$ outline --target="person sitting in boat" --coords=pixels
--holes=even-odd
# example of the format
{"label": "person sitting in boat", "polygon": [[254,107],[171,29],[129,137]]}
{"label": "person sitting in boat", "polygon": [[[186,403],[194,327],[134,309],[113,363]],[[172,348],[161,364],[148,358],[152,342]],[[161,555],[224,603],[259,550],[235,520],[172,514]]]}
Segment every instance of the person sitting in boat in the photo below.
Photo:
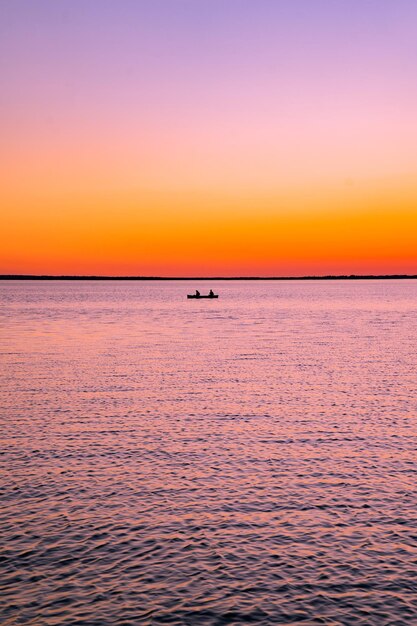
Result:
{"label": "person sitting in boat", "polygon": [[209,293],[209,297],[214,297],[214,293],[212,289],[210,289]]}
{"label": "person sitting in boat", "polygon": [[200,297],[200,293],[197,289],[195,295],[196,297]]}

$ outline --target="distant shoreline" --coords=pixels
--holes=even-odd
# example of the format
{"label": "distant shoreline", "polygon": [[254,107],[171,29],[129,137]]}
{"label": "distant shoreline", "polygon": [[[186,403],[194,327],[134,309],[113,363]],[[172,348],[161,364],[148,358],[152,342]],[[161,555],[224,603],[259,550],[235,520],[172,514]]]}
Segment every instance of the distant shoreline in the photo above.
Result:
{"label": "distant shoreline", "polygon": [[84,281],[88,280],[93,281],[179,281],[253,281],[290,281],[323,280],[378,280],[401,279],[417,279],[417,275],[398,274],[386,275],[335,275],[313,276],[276,276],[272,277],[258,276],[242,276],[226,277],[218,276],[206,277],[202,276],[190,277],[136,276],[126,276],[62,275],[55,275],[6,274],[0,276],[0,280],[51,280],[66,281],[71,280]]}

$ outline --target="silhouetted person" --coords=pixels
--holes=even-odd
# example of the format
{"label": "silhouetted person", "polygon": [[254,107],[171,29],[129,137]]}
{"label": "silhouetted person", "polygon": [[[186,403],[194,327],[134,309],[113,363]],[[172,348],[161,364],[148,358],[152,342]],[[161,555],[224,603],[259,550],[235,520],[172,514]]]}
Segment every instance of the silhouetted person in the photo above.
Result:
{"label": "silhouetted person", "polygon": [[214,293],[212,289],[210,289],[209,294],[210,297],[213,297],[214,295]]}
{"label": "silhouetted person", "polygon": [[197,289],[195,295],[197,296],[195,297],[200,297],[200,293]]}

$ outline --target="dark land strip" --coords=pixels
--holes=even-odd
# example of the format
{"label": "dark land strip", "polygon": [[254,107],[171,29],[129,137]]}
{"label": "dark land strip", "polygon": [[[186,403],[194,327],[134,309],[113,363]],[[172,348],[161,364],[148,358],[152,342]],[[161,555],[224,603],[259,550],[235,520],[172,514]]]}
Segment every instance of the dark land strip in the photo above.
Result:
{"label": "dark land strip", "polygon": [[227,281],[235,281],[239,280],[246,281],[266,280],[271,281],[329,280],[378,280],[401,279],[417,279],[417,275],[398,274],[376,275],[349,275],[299,276],[232,276],[228,277],[220,276],[200,276],[190,277],[178,276],[174,277],[156,276],[106,276],[84,275],[42,275],[20,274],[5,274],[0,276],[0,280],[83,280],[108,281],[112,280],[125,281],[176,281],[180,280],[187,281],[214,281],[218,280]]}

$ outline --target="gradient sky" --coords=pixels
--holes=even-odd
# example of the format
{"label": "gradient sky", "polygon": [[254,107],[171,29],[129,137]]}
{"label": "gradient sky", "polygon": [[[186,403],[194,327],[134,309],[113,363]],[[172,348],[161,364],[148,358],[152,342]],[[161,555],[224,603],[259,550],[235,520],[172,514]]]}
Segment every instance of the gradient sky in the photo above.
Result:
{"label": "gradient sky", "polygon": [[0,0],[0,273],[191,275],[289,275],[343,273],[417,273],[417,1],[407,0]]}

